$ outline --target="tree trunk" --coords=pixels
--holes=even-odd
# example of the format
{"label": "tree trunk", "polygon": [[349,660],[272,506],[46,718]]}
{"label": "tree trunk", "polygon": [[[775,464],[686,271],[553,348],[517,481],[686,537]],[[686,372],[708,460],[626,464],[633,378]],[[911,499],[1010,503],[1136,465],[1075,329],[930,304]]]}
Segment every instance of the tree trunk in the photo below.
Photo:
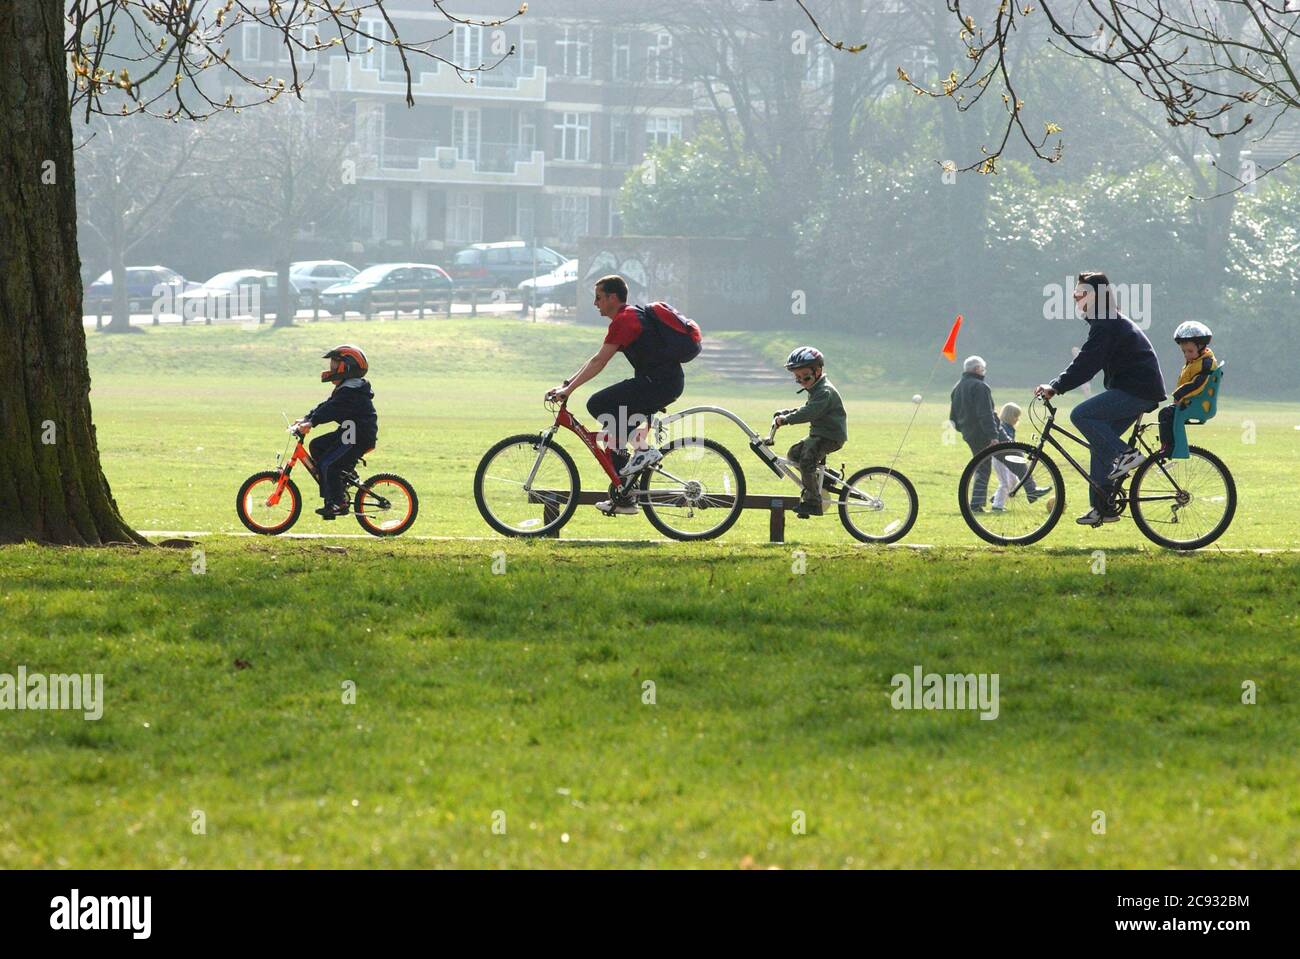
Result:
{"label": "tree trunk", "polygon": [[6,0],[0,7],[0,340],[6,347],[0,351],[0,543],[29,540],[61,544],[98,544],[127,541],[145,542],[122,521],[101,468],[89,400],[90,381],[82,316],[69,93],[64,50],[63,4],[57,0]]}

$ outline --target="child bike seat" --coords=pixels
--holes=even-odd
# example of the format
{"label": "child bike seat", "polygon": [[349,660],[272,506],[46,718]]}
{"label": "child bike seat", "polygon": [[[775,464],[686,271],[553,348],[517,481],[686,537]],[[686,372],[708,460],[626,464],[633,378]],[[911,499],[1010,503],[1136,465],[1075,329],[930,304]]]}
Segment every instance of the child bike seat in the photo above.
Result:
{"label": "child bike seat", "polygon": [[1180,405],[1175,408],[1172,425],[1173,443],[1171,458],[1186,459],[1190,456],[1186,434],[1186,425],[1201,425],[1214,417],[1216,413],[1221,381],[1225,364],[1222,363],[1208,374],[1203,390],[1189,399],[1186,406]]}

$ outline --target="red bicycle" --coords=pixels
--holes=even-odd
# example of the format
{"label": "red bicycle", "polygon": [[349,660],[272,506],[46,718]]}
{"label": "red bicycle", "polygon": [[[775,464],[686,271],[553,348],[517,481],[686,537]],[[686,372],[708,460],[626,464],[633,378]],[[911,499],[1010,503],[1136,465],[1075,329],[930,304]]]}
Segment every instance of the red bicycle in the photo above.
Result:
{"label": "red bicycle", "polygon": [[[474,496],[481,515],[492,528],[507,536],[531,537],[556,532],[570,520],[578,504],[580,485],[578,470],[571,456],[555,440],[561,427],[575,433],[594,457],[610,481],[609,494],[614,504],[634,504],[642,508],[651,524],[667,537],[680,540],[700,540],[718,537],[737,521],[744,504],[745,478],[737,461],[727,449],[709,438],[684,437],[659,447],[663,460],[633,476],[621,478],[609,452],[598,445],[595,436],[568,411],[566,401],[546,400],[546,409],[555,413],[554,424],[539,434],[517,434],[499,441],[484,454],[474,478]],[[651,424],[653,435],[662,442],[663,427],[657,416]]]}
{"label": "red bicycle", "polygon": [[[277,468],[252,474],[240,487],[236,500],[236,511],[243,525],[252,532],[264,535],[277,535],[288,531],[298,519],[302,509],[302,495],[290,475],[295,465],[300,462],[318,483],[319,475],[315,464],[302,442],[302,433],[290,428],[295,445],[286,461],[284,453],[277,453]],[[418,498],[410,483],[394,473],[378,473],[361,482],[355,470],[350,470],[342,476],[356,520],[368,534],[383,537],[399,535],[409,529],[418,515]]]}

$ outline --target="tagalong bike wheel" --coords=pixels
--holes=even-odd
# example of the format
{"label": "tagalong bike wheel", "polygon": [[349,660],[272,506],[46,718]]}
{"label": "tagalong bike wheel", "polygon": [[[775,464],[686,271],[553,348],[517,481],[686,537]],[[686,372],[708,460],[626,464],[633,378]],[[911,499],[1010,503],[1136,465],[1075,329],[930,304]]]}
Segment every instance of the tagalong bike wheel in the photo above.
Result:
{"label": "tagalong bike wheel", "polygon": [[410,483],[398,475],[389,473],[379,473],[368,478],[359,487],[354,498],[353,510],[358,523],[366,532],[379,537],[397,536],[409,529],[418,516],[418,498]]}
{"label": "tagalong bike wheel", "polygon": [[556,532],[568,522],[576,509],[580,488],[577,467],[568,453],[562,448],[538,434],[522,434],[504,438],[487,451],[480,462],[474,478],[474,497],[481,515],[494,530],[508,536],[531,537]]}
{"label": "tagalong bike wheel", "polygon": [[277,535],[290,529],[298,519],[301,511],[302,501],[298,488],[292,479],[285,477],[283,489],[276,495],[282,476],[279,470],[268,470],[251,475],[241,486],[237,494],[235,506],[240,520],[247,529],[261,535]]}
{"label": "tagalong bike wheel", "polygon": [[899,472],[885,467],[868,467],[855,473],[841,485],[838,508],[841,522],[849,533],[861,542],[885,544],[896,542],[905,536],[915,524],[919,510],[918,496],[912,483]]}
{"label": "tagalong bike wheel", "polygon": [[1035,446],[1010,441],[992,446],[976,454],[966,467],[959,481],[958,497],[960,509],[967,524],[981,539],[996,545],[1029,545],[1045,537],[1059,521],[1065,507],[1065,487],[1060,471],[1051,459]]}
{"label": "tagalong bike wheel", "polygon": [[1235,514],[1237,495],[1234,480],[1225,464],[1215,455],[1200,447],[1190,445],[1188,459],[1149,459],[1134,472],[1128,499],[1135,524],[1152,541],[1167,548],[1179,550],[1199,549],[1217,540],[1229,526]]}
{"label": "tagalong bike wheel", "polygon": [[722,445],[713,440],[687,437],[672,442],[661,449],[662,461],[642,474],[637,499],[650,523],[664,535],[677,540],[706,540],[722,535],[736,522],[743,507],[746,487],[743,471],[733,455]]}

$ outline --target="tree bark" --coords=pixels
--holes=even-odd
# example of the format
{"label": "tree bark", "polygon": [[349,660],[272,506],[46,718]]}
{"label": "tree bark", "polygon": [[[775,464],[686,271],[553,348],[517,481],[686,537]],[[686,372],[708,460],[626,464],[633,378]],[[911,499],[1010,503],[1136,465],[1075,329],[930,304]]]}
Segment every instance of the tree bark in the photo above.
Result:
{"label": "tree bark", "polygon": [[89,400],[90,380],[81,310],[82,291],[78,249],[69,92],[64,48],[63,4],[58,0],[6,0],[0,7],[0,340],[5,348],[0,351],[0,543],[30,540],[58,544],[144,543],[122,520],[101,469]]}

